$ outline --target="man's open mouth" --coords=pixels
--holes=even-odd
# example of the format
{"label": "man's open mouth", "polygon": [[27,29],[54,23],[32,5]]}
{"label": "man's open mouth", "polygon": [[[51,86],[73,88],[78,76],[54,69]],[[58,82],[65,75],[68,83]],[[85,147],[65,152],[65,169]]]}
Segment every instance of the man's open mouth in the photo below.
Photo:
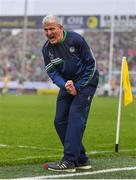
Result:
{"label": "man's open mouth", "polygon": [[50,35],[49,40],[54,40],[55,38],[55,36],[51,36]]}

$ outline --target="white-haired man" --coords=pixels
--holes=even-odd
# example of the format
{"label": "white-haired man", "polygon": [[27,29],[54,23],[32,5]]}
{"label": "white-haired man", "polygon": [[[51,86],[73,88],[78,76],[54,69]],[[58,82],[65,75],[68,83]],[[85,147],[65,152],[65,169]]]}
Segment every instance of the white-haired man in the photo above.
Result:
{"label": "white-haired man", "polygon": [[98,84],[99,74],[96,68],[96,63],[92,51],[82,36],[74,32],[66,32],[63,27],[61,20],[57,16],[51,15],[47,15],[43,20],[43,27],[45,34],[48,39],[42,49],[44,60],[46,70],[49,76],[52,80],[60,89],[57,99],[55,119],[54,122],[56,130],[63,145],[64,149],[64,155],[60,162],[56,163],[45,163],[44,168],[49,170],[58,171],[75,172],[77,168],[83,169],[87,169],[91,168],[90,161],[85,153],[85,149],[82,143],[83,136],[85,129],[87,121],[89,111],[92,100]]}

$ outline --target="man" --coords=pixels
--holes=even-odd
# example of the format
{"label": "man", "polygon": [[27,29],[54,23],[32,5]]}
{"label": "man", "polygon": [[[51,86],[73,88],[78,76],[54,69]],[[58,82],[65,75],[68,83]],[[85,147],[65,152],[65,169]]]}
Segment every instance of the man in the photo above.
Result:
{"label": "man", "polygon": [[3,82],[2,95],[6,95],[8,93],[9,89],[9,83],[11,79],[12,78],[8,75],[6,73],[2,80]]}
{"label": "man", "polygon": [[56,109],[55,121],[54,122],[56,130],[63,145],[64,149],[64,155],[62,159],[57,163],[53,163],[45,164],[44,168],[49,170],[58,171],[74,172],[78,169],[90,169],[91,167],[90,162],[85,152],[85,149],[82,143],[82,140],[87,121],[89,110],[98,82],[99,75],[96,69],[96,63],[92,52],[83,37],[78,34],[74,32],[65,32],[59,17],[52,15],[47,15],[43,20],[43,28],[46,36],[48,40],[43,47],[43,51],[42,49],[45,64],[45,68],[49,76],[56,85],[60,87],[60,90],[57,98]]}

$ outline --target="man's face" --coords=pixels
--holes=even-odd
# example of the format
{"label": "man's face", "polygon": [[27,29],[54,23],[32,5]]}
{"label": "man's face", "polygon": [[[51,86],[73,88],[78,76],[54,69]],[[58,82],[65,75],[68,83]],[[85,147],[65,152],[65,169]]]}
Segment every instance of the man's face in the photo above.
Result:
{"label": "man's face", "polygon": [[51,44],[55,44],[59,42],[63,39],[63,27],[62,26],[55,23],[45,23],[44,28],[43,26],[45,34]]}

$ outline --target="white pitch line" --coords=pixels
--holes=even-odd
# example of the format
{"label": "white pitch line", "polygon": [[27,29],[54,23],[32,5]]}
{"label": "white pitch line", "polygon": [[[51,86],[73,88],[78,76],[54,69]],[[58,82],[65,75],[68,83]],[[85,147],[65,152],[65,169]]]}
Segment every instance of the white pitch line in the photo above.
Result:
{"label": "white pitch line", "polygon": [[[30,156],[22,158],[12,159],[10,159],[10,162],[23,161],[28,160],[41,159],[46,158],[44,159],[49,158],[58,158],[62,156],[60,155],[53,155],[55,156],[51,155],[46,155],[48,156]],[[5,162],[7,161],[5,160],[4,160]],[[1,159],[0,161],[1,163]],[[9,160],[8,159],[8,161],[9,161]]]}
{"label": "white pitch line", "polygon": [[48,156],[30,156],[23,158],[14,159],[14,161],[27,160],[36,159],[38,159],[41,158],[39,159],[44,158],[54,158],[62,156],[60,155],[53,155],[55,156],[51,155],[46,155]]}
{"label": "white pitch line", "polygon": [[33,149],[44,150],[57,151],[62,151],[62,149],[57,148],[53,148],[39,147],[33,146],[21,145],[17,145],[19,146],[14,146],[20,148]]}
{"label": "white pitch line", "polygon": [[[60,148],[54,148],[40,147],[35,146],[21,145],[14,145],[0,144],[0,148],[8,148],[13,147],[20,148],[24,149],[22,148],[26,149],[30,149],[45,150],[54,151],[58,151],[62,152],[63,150]],[[98,154],[101,153],[99,154],[108,153],[112,153],[115,151],[99,151],[93,150],[95,151],[89,151],[87,152],[88,156],[90,154]],[[136,149],[120,149],[120,152],[127,152],[136,151]]]}
{"label": "white pitch line", "polygon": [[43,150],[56,151],[62,151],[62,149],[58,148],[53,148],[39,147],[34,146],[20,145],[10,145],[4,144],[0,144],[0,148],[8,148],[13,147],[18,148],[31,149]]}
{"label": "white pitch line", "polygon": [[0,147],[9,147],[9,145],[4,144],[0,144]]}
{"label": "white pitch line", "polygon": [[[54,155],[40,156],[27,156],[23,158],[20,158],[9,160],[13,162],[18,161],[22,161],[25,160],[23,161],[27,160],[40,159],[46,158],[44,159],[49,158],[59,158],[63,155],[60,154],[56,154],[58,155]],[[97,154],[106,153],[110,153],[114,151],[91,151],[86,154]],[[136,149],[132,149],[134,150],[119,150],[124,152],[125,151],[136,151]],[[3,145],[4,147],[7,145]]]}
{"label": "white pitch line", "polygon": [[[101,153],[99,154],[108,153],[114,153],[114,151],[91,151],[87,152],[88,155],[93,154],[98,154]],[[127,152],[136,151],[136,149],[122,149],[118,151],[122,152]]]}
{"label": "white pitch line", "polygon": [[34,177],[18,178],[13,179],[16,180],[31,180],[36,179],[34,180],[43,179],[52,179],[57,178],[61,178],[65,177],[63,178],[69,177],[80,176],[91,175],[98,174],[107,173],[114,172],[125,171],[136,170],[136,165],[135,167],[131,167],[117,168],[106,169],[90,172],[85,172],[77,173],[61,174],[57,175],[41,176]]}

